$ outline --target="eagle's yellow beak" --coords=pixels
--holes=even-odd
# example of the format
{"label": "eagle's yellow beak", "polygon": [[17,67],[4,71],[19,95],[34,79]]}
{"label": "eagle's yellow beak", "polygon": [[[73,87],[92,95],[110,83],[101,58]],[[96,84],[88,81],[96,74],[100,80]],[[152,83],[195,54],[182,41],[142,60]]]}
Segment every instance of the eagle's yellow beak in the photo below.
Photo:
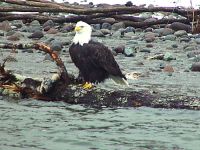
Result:
{"label": "eagle's yellow beak", "polygon": [[76,26],[75,29],[76,32],[80,31],[82,28],[80,26]]}

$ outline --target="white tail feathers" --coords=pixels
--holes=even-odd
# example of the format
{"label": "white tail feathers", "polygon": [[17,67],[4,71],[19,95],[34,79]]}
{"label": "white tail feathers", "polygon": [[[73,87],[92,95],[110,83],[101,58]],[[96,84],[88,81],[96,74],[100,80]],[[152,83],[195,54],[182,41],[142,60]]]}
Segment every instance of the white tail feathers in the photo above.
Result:
{"label": "white tail feathers", "polygon": [[128,82],[123,78],[116,76],[110,75],[110,77],[115,83],[120,85],[129,86]]}

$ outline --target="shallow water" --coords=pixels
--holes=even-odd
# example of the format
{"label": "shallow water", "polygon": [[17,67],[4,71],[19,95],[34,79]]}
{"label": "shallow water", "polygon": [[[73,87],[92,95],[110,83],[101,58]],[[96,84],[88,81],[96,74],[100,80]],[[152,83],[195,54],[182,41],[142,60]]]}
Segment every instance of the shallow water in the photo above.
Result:
{"label": "shallow water", "polygon": [[0,150],[21,150],[26,149],[33,150],[38,150],[42,149],[47,150],[78,150],[91,149],[106,150],[110,149],[117,150],[151,150],[149,149],[158,150],[181,150],[199,150],[200,146],[200,111],[163,109],[156,109],[143,107],[139,108],[126,108],[110,109],[106,108],[99,110],[100,109],[89,108],[78,105],[71,105],[61,102],[45,102],[33,100],[16,101],[2,99],[4,100],[0,100]]}

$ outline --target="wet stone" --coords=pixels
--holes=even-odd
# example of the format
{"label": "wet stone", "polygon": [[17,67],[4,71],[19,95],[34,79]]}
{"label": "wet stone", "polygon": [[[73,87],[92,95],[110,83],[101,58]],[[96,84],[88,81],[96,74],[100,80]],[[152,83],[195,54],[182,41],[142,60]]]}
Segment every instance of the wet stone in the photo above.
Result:
{"label": "wet stone", "polygon": [[144,48],[140,50],[140,52],[151,53],[151,49]]}
{"label": "wet stone", "polygon": [[112,30],[111,29],[112,27],[110,23],[103,23],[101,28],[104,29]]}
{"label": "wet stone", "polygon": [[194,41],[198,44],[200,44],[200,38],[196,38]]}
{"label": "wet stone", "polygon": [[136,40],[131,40],[127,41],[127,44],[138,44],[138,41]]}
{"label": "wet stone", "polygon": [[188,34],[187,33],[185,30],[178,30],[180,31],[176,31],[174,34],[175,36],[180,37]]}
{"label": "wet stone", "polygon": [[107,34],[111,35],[111,31],[107,29],[101,29],[101,32],[105,35],[109,35]]}
{"label": "wet stone", "polygon": [[152,48],[153,46],[153,44],[149,43],[147,44],[146,45],[147,48]]}
{"label": "wet stone", "polygon": [[183,38],[182,39],[181,37],[180,42],[188,42],[192,39],[185,37]]}
{"label": "wet stone", "polygon": [[47,34],[57,34],[58,32],[58,30],[54,28],[50,28],[47,32]]}
{"label": "wet stone", "polygon": [[124,53],[125,47],[124,45],[121,45],[117,47],[112,50],[115,51],[117,53]]}
{"label": "wet stone", "polygon": [[131,57],[135,56],[135,52],[134,52],[133,48],[127,47],[126,49],[125,47],[124,54],[126,57]]}
{"label": "wet stone", "polygon": [[191,51],[196,50],[196,46],[191,45],[190,47],[190,45],[185,47],[184,46],[184,51]]}
{"label": "wet stone", "polygon": [[4,36],[4,32],[0,30],[0,36]]}
{"label": "wet stone", "polygon": [[174,48],[178,48],[178,44],[172,44],[171,47]]}
{"label": "wet stone", "polygon": [[136,28],[130,26],[126,27],[127,28],[123,31],[126,33],[130,32],[134,32],[135,34],[135,29]]}
{"label": "wet stone", "polygon": [[13,22],[12,20],[12,25],[18,27],[16,28],[20,28],[25,25],[24,24],[22,21],[23,20],[14,20]]}
{"label": "wet stone", "polygon": [[8,21],[4,21],[0,23],[0,30],[5,31],[7,32],[12,30],[10,23]]}
{"label": "wet stone", "polygon": [[183,31],[190,32],[191,30],[191,26],[183,23],[177,22],[173,22],[170,26],[170,28],[176,31],[181,30],[185,30]]}
{"label": "wet stone", "polygon": [[96,30],[100,30],[101,29],[101,25],[99,24],[92,24],[93,29]]}
{"label": "wet stone", "polygon": [[166,61],[175,60],[176,59],[173,55],[172,53],[166,52],[164,56],[164,60]]}
{"label": "wet stone", "polygon": [[200,72],[200,62],[195,62],[197,63],[192,64],[191,71],[193,71]]}
{"label": "wet stone", "polygon": [[53,51],[61,51],[63,46],[62,42],[58,41],[59,40],[55,40],[51,42],[50,47]]}
{"label": "wet stone", "polygon": [[113,24],[111,29],[115,31],[116,31],[122,28],[125,28],[125,26],[124,22],[117,22],[119,23],[115,23]]}
{"label": "wet stone", "polygon": [[73,30],[74,28],[75,27],[71,24],[65,24],[61,29],[60,31],[63,32],[69,32]]}
{"label": "wet stone", "polygon": [[35,31],[35,32],[31,34],[28,38],[39,39],[43,37],[44,35],[42,31]]}
{"label": "wet stone", "polygon": [[166,65],[165,63],[160,63],[159,66],[160,69],[164,69]]}
{"label": "wet stone", "polygon": [[145,29],[144,32],[153,32],[155,30],[153,28],[149,27]]}
{"label": "wet stone", "polygon": [[28,32],[32,32],[41,31],[41,26],[39,22],[40,21],[35,20],[31,22],[28,28]]}
{"label": "wet stone", "polygon": [[43,28],[47,27],[47,26],[51,28],[52,27],[55,25],[53,21],[51,20],[46,21],[43,25]]}
{"label": "wet stone", "polygon": [[167,40],[172,41],[176,40],[176,36],[174,35],[166,35],[164,38],[164,40]]}

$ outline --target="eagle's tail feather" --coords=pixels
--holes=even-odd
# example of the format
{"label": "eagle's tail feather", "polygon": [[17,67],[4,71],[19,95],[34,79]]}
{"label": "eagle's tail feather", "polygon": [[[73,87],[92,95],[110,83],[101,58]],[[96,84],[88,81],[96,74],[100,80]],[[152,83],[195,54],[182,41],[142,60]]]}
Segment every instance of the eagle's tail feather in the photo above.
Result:
{"label": "eagle's tail feather", "polygon": [[128,86],[129,86],[128,82],[123,78],[122,77],[110,75],[110,78],[117,84]]}

